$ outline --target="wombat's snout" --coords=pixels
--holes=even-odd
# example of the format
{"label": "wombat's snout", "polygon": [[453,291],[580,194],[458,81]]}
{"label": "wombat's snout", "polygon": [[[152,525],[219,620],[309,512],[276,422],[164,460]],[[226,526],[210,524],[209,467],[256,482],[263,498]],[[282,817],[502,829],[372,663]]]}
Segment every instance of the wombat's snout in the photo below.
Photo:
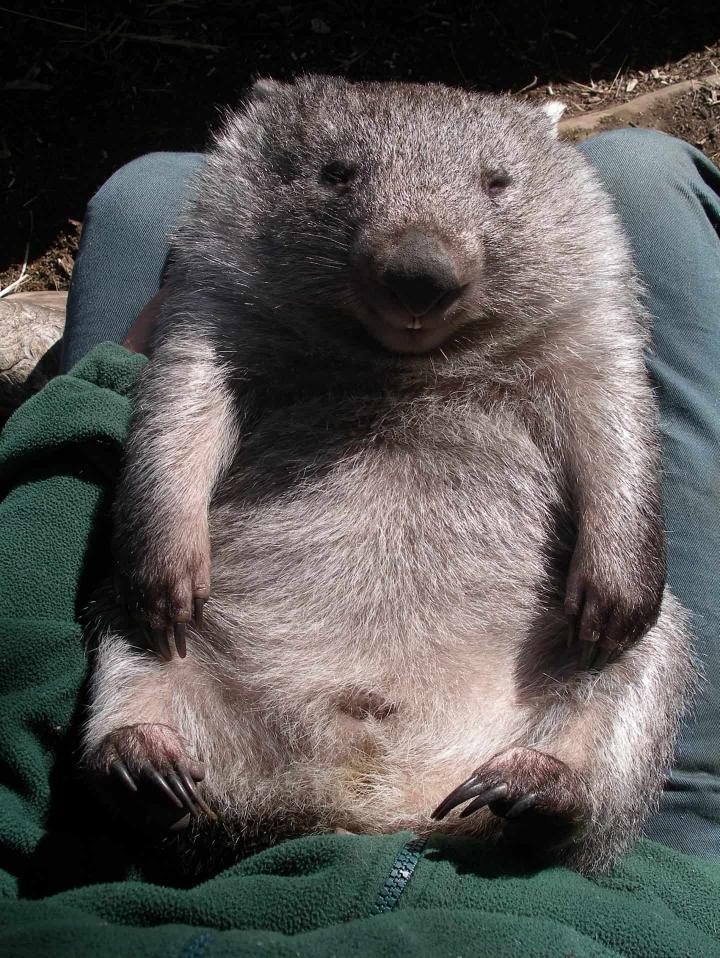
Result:
{"label": "wombat's snout", "polygon": [[356,246],[353,266],[355,286],[358,297],[358,316],[374,336],[387,348],[400,353],[423,353],[436,348],[453,333],[463,292],[471,286],[477,263],[464,261],[449,239],[434,232],[412,227],[391,235],[366,234]]}
{"label": "wombat's snout", "polygon": [[402,233],[380,238],[376,236],[367,237],[356,248],[355,281],[360,303],[360,318],[379,341],[393,351],[417,353],[425,352],[440,345],[453,331],[453,308],[470,284],[472,277],[449,240],[434,233],[408,227]]}
{"label": "wombat's snout", "polygon": [[407,232],[394,244],[377,257],[374,264],[378,281],[395,296],[402,306],[414,317],[421,317],[437,306],[447,308],[456,300],[464,287],[455,264],[449,252],[439,240],[413,229]]}

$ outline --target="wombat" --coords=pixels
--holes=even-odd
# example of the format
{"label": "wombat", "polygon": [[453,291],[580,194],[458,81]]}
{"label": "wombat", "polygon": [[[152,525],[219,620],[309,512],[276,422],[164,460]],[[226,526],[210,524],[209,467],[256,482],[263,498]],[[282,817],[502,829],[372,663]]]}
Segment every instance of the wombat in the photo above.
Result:
{"label": "wombat", "polygon": [[288,84],[260,80],[217,136],[195,185],[193,205],[178,229],[161,320],[139,391],[115,507],[114,545],[121,598],[102,601],[84,761],[113,797],[164,829],[182,829],[196,848],[213,834],[235,839],[343,829],[363,833],[437,829],[508,842],[588,871],[606,868],[632,842],[657,800],[694,671],[686,613],[665,586],[665,541],[660,507],[656,407],[642,359],[650,327],[626,240],[597,177],[578,151],[555,136],[559,108],[432,85],[363,83],[311,75]]}

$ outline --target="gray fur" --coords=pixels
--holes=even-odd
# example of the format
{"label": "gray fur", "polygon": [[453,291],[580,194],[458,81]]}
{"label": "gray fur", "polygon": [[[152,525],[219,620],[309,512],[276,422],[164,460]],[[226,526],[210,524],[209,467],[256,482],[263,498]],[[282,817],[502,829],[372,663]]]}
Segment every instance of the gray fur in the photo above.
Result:
{"label": "gray fur", "polygon": [[[142,594],[151,623],[189,615],[189,592],[212,576],[204,630],[189,630],[189,658],[166,663],[132,646],[133,633],[106,624],[101,637],[86,736],[88,762],[108,732],[125,724],[160,722],[178,730],[207,771],[203,794],[241,832],[273,821],[280,831],[424,829],[434,806],[477,766],[508,746],[529,745],[565,761],[589,786],[588,826],[565,852],[566,861],[585,870],[607,867],[632,840],[657,800],[693,672],[685,612],[664,586],[664,541],[660,517],[655,403],[642,361],[649,328],[626,240],[594,173],[575,149],[555,139],[550,113],[519,101],[433,86],[362,84],[311,76],[291,85],[264,83],[226,123],[196,184],[195,203],[178,234],[163,322],[141,386],[116,508],[116,550],[121,570]],[[363,301],[353,270],[357,257],[386,248],[409,226],[443,238],[469,282],[446,324],[424,349],[391,349]],[[577,650],[565,648],[567,567],[640,639],[599,673],[577,670]],[[318,179],[321,165],[337,159],[356,165],[352,189],[332,192]],[[486,813],[438,826],[483,835],[496,834],[498,821]],[[513,178],[501,197],[489,196],[483,182],[497,168]]]}

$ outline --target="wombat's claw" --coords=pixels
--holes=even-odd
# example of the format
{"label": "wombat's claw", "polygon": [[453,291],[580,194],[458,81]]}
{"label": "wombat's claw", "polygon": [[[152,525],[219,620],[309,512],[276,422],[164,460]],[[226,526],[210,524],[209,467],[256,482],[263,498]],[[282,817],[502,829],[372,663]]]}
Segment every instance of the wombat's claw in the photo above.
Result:
{"label": "wombat's claw", "polygon": [[183,621],[179,622],[175,622],[173,628],[174,637],[177,654],[181,658],[185,658],[187,650],[186,645],[186,623]]}
{"label": "wombat's claw", "polygon": [[[192,819],[204,816],[210,821],[215,821],[217,817],[201,795],[196,783],[204,779],[204,770],[200,764],[182,757],[180,740],[171,728],[162,725],[140,724],[121,728],[108,735],[101,745],[91,767],[101,777],[95,781],[99,784],[109,776],[120,788],[120,793],[115,791],[114,803],[124,794],[130,793],[130,805],[123,804],[126,811],[144,811],[147,823],[176,831],[187,827]],[[174,808],[176,817],[168,819]]]}
{"label": "wombat's claw", "polygon": [[615,644],[601,644],[596,641],[582,641],[579,643],[578,666],[580,670],[590,670],[601,671],[607,664],[615,659],[621,650],[619,646]]}
{"label": "wombat's claw", "polygon": [[578,662],[578,666],[581,670],[585,670],[589,669],[594,659],[596,651],[596,643],[592,641],[581,641],[579,645]]}
{"label": "wombat's claw", "polygon": [[172,654],[165,629],[148,629],[145,634],[149,634],[150,640],[149,644],[151,649],[160,657],[167,661],[171,661]]}
{"label": "wombat's claw", "polygon": [[598,648],[594,657],[591,663],[592,667],[598,670],[603,669],[615,656],[617,649],[612,649],[604,646]]}
{"label": "wombat's claw", "polygon": [[582,573],[574,573],[570,571],[563,608],[568,621],[567,648],[577,647],[577,669],[582,670],[593,670],[598,672],[618,659],[625,650],[633,646],[657,621],[660,606],[661,592],[657,599],[633,596],[630,589],[629,601],[614,600],[608,587],[593,586]]}
{"label": "wombat's claw", "polygon": [[509,788],[505,782],[498,785],[489,787],[478,795],[460,814],[462,818],[467,817],[482,808],[493,802],[507,797]]}
{"label": "wombat's claw", "polygon": [[181,764],[176,764],[177,775],[182,779],[193,800],[200,810],[209,820],[214,821],[218,818],[216,815],[203,799],[196,785],[196,779],[185,765]]}
{"label": "wombat's claw", "polygon": [[527,811],[535,807],[538,802],[538,796],[533,792],[529,792],[519,798],[505,813],[503,817],[511,820],[517,818]]}
{"label": "wombat's claw", "polygon": [[203,626],[203,612],[204,606],[207,600],[207,597],[199,596],[195,596],[193,600],[194,610],[194,619],[195,627],[199,630],[201,630]]}
{"label": "wombat's claw", "polygon": [[[600,635],[588,628],[587,624],[581,617],[574,615],[568,615],[567,647],[572,648],[576,643],[578,648],[577,663],[578,669],[584,671],[591,668],[600,669],[608,662],[613,651],[612,647],[605,644],[599,644]],[[578,628],[578,618],[581,618],[579,630]]]}
{"label": "wombat's claw", "polygon": [[[184,659],[187,654],[187,619],[173,621],[167,630],[160,629],[152,630],[153,639],[152,644],[154,651],[164,659],[169,662],[173,656],[172,645],[168,637],[172,635],[176,652],[179,658]],[[207,595],[194,595],[191,617],[196,629],[201,631],[203,624],[203,610],[207,599]]]}
{"label": "wombat's claw", "polygon": [[472,798],[476,799],[461,813],[461,817],[465,817],[492,802],[506,797],[509,791],[508,783],[490,785],[474,774],[447,796],[433,812],[431,817],[436,820],[440,820],[456,807]]}
{"label": "wombat's claw", "polygon": [[152,764],[148,762],[143,765],[140,771],[142,778],[153,786],[158,790],[173,804],[179,808],[185,808],[195,816],[196,810],[182,789],[171,787],[171,782],[174,787],[173,774],[171,771],[166,772],[163,777],[159,772]]}
{"label": "wombat's claw", "polygon": [[[216,821],[216,816],[201,796],[191,774],[185,766],[179,764],[161,774],[159,770],[149,762],[145,762],[139,770],[138,777],[146,783],[152,786],[177,808],[189,812],[192,817],[199,817],[202,813],[211,821]],[[133,792],[138,793],[138,786],[124,762],[118,759],[111,764],[110,770],[121,783]]]}
{"label": "wombat's claw", "polygon": [[156,584],[145,588],[133,583],[116,569],[114,573],[115,598],[128,621],[142,636],[142,646],[151,651],[165,661],[171,661],[175,654],[182,659],[187,656],[187,629],[190,622],[198,632],[202,630],[204,607],[209,597],[209,590],[205,582],[195,585],[188,581],[179,586]]}
{"label": "wombat's claw", "polygon": [[137,792],[138,790],[137,786],[129,772],[124,762],[118,759],[111,763],[110,767],[110,771],[120,783],[124,785],[133,792]]}
{"label": "wombat's claw", "polygon": [[552,756],[527,747],[514,746],[494,756],[474,771],[470,777],[446,797],[432,814],[433,819],[441,819],[463,802],[473,799],[459,814],[458,819],[463,819],[488,805],[491,814],[503,820],[500,833],[504,840],[544,851],[561,847],[572,839],[590,818],[590,807],[587,787],[581,776],[560,760]]}
{"label": "wombat's claw", "polygon": [[149,648],[165,661],[171,661],[173,657],[172,645],[169,640],[169,635],[172,634],[176,652],[179,658],[185,658],[187,654],[187,623],[183,621],[176,621],[167,629],[147,629],[145,633],[149,635]]}

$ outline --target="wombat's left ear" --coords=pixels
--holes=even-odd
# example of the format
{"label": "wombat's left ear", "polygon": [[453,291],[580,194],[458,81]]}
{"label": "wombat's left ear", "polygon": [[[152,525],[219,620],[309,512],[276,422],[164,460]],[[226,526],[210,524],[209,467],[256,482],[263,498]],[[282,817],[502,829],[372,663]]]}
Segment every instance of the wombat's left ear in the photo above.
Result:
{"label": "wombat's left ear", "polygon": [[289,88],[289,84],[269,78],[257,78],[250,89],[250,99],[257,101],[270,100],[276,97]]}
{"label": "wombat's left ear", "polygon": [[559,100],[548,100],[542,106],[542,110],[548,118],[550,122],[552,135],[557,137],[558,133],[558,124],[561,117],[567,108],[565,103]]}

